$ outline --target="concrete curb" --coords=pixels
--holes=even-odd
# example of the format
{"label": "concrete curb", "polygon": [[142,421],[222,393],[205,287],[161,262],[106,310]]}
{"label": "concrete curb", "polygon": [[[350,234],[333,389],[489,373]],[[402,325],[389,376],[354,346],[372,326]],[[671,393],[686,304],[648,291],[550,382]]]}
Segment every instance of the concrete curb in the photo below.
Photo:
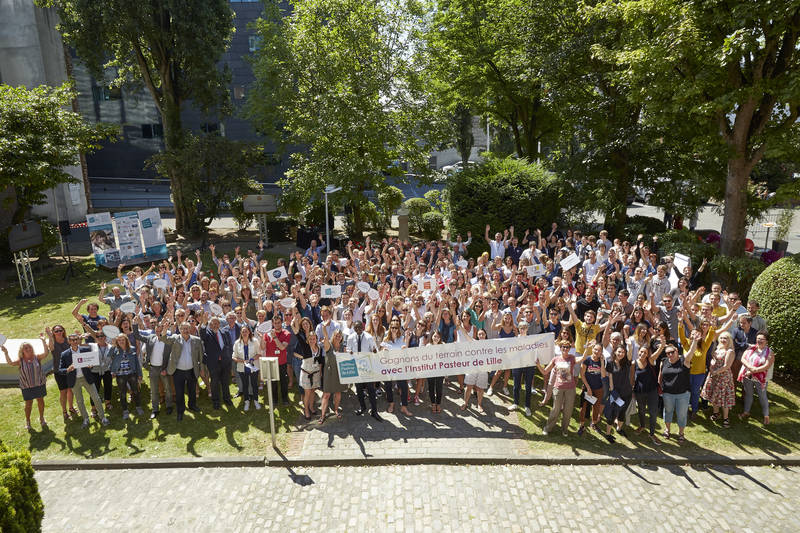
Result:
{"label": "concrete curb", "polygon": [[697,456],[689,457],[660,456],[644,457],[599,457],[483,456],[465,457],[443,456],[417,457],[389,456],[385,457],[315,458],[245,457],[142,459],[49,460],[33,461],[34,469],[40,471],[69,470],[94,470],[204,468],[274,467],[282,468],[303,467],[353,467],[399,465],[438,465],[461,466],[475,465],[576,466],[627,465],[682,466],[691,465],[738,466],[800,466],[800,455],[780,457],[763,456],[759,457]]}

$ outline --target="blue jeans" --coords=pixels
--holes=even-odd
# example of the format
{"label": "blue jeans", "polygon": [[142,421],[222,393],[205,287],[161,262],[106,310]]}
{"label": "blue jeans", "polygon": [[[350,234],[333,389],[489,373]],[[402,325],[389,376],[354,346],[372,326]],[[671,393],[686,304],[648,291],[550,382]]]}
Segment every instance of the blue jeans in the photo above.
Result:
{"label": "blue jeans", "polygon": [[519,398],[523,376],[525,381],[525,407],[530,407],[532,392],[532,384],[534,376],[535,367],[525,367],[523,368],[517,368],[512,370],[512,375],[514,380],[513,393],[514,403],[519,406]]}
{"label": "blue jeans", "polygon": [[678,394],[663,393],[664,413],[664,422],[669,425],[672,421],[674,412],[678,425],[681,429],[685,427],[687,422],[687,414],[690,397],[690,391]]}
{"label": "blue jeans", "polygon": [[302,360],[290,354],[291,360],[291,364],[296,381],[297,386],[299,390],[301,397],[304,393],[304,390],[302,386],[300,386],[300,380],[301,372]]}
{"label": "blue jeans", "polygon": [[706,378],[706,374],[705,373],[701,374],[690,374],[690,380],[691,406],[692,412],[697,412],[699,407],[700,393]]}

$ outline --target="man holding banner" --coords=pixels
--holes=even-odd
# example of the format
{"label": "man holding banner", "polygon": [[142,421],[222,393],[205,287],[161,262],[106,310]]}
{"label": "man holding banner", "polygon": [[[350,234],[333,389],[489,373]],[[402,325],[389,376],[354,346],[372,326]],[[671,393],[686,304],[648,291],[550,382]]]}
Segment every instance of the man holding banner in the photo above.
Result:
{"label": "man holding banner", "polygon": [[[351,354],[377,353],[377,347],[373,338],[370,334],[364,332],[363,322],[359,321],[353,323],[354,332],[348,337],[346,347],[348,352]],[[375,420],[382,422],[382,418],[378,415],[375,386],[374,380],[366,383],[358,382],[356,385],[357,398],[361,408],[355,412],[356,415],[361,416],[366,413],[366,406],[364,397],[365,389],[368,394],[371,408],[370,413]]]}

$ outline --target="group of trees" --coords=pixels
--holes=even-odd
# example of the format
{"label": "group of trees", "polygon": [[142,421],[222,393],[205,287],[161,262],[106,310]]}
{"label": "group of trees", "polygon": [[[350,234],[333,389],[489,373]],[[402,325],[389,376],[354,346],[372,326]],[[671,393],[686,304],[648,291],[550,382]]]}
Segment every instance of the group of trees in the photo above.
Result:
{"label": "group of trees", "polygon": [[[387,176],[402,182],[407,169],[424,181],[429,175],[428,158],[432,149],[448,144],[457,148],[465,162],[472,147],[471,118],[478,115],[493,126],[495,155],[538,160],[561,177],[564,193],[579,206],[601,210],[609,227],[624,224],[626,200],[637,186],[654,187],[675,213],[689,215],[705,197],[724,199],[722,252],[733,256],[742,253],[747,217],[766,204],[755,201],[750,177],[765,157],[772,161],[792,161],[800,146],[800,0],[757,2],[742,0],[558,0],[533,2],[518,0],[394,0],[293,0],[287,11],[279,0],[264,0],[264,14],[256,26],[263,44],[251,62],[256,79],[245,112],[259,132],[284,146],[302,147],[292,154],[292,167],[283,181],[285,207],[298,209],[318,201],[325,185],[341,185],[342,191],[331,196],[332,205],[348,209],[356,234],[364,229],[367,190],[378,196],[388,187]],[[197,209],[203,207],[191,184],[197,173],[187,171],[179,151],[192,142],[181,125],[180,110],[187,100],[209,112],[228,113],[227,72],[217,64],[232,34],[232,13],[226,0],[154,0],[145,4],[120,0],[39,0],[58,8],[65,37],[98,76],[113,66],[117,83],[138,82],[146,86],[162,115],[167,155],[158,159],[158,169],[170,177],[179,232],[197,231]]]}

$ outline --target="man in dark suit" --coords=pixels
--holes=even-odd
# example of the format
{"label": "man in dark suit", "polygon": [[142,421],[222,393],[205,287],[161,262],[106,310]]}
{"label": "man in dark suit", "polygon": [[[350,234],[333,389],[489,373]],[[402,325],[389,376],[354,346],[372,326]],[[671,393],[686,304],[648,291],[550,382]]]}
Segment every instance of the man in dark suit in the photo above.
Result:
{"label": "man in dark suit", "polygon": [[[220,328],[224,336],[226,336],[231,348],[231,357],[232,355],[232,349],[233,345],[240,335],[241,331],[241,325],[236,322],[236,314],[232,311],[226,314],[226,325]],[[242,394],[242,383],[238,372],[232,372],[236,382],[238,392],[236,396],[238,399]]]}
{"label": "man in dark suit", "polygon": [[83,388],[88,392],[93,403],[99,412],[99,416],[103,425],[107,426],[109,422],[105,415],[102,403],[94,383],[98,379],[97,374],[93,372],[91,366],[77,369],[74,365],[78,354],[92,351],[89,345],[81,345],[81,335],[76,332],[69,335],[68,340],[70,348],[60,354],[57,372],[67,377],[68,386],[72,388],[74,396],[83,420],[82,428],[87,428],[89,424],[89,418],[83,398],[82,392]]}
{"label": "man in dark suit", "polygon": [[229,340],[229,336],[223,334],[220,328],[220,322],[217,317],[213,317],[208,320],[208,324],[200,327],[199,331],[205,353],[206,363],[211,379],[211,386],[212,402],[214,409],[221,409],[220,399],[229,405],[233,405],[230,394],[230,384],[232,361],[232,345]]}

